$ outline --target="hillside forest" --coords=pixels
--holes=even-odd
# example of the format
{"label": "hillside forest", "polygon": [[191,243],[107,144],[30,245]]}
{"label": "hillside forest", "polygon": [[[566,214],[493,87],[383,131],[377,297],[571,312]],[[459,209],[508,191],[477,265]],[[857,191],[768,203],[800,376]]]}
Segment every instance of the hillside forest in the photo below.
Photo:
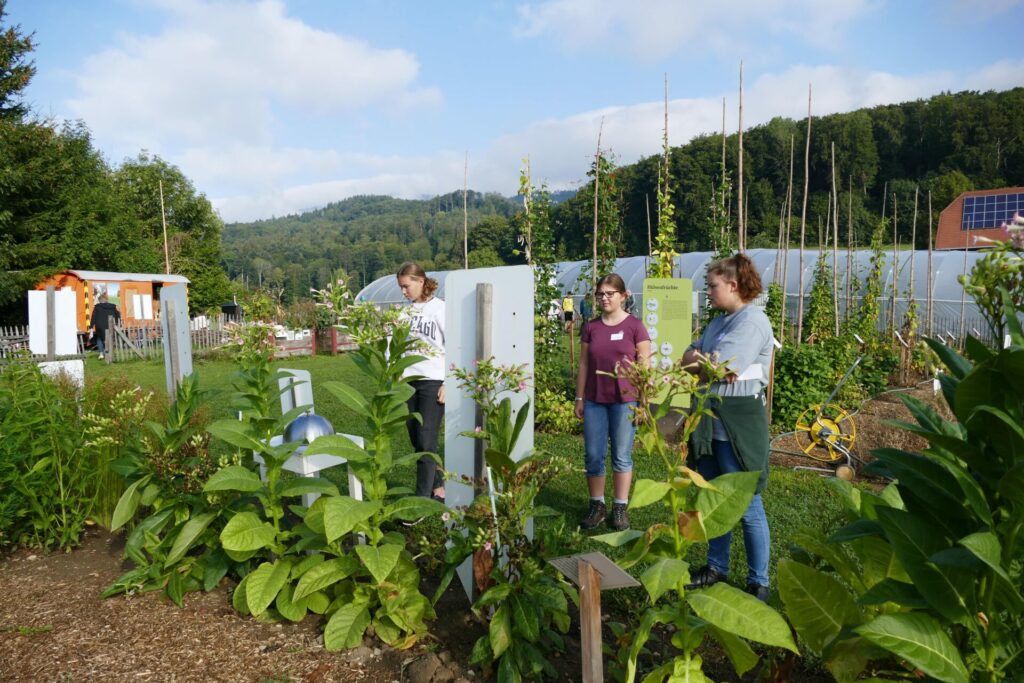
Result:
{"label": "hillside forest", "polygon": [[[222,301],[262,288],[284,305],[310,299],[310,288],[323,288],[340,267],[350,275],[353,289],[394,271],[405,260],[419,260],[429,271],[463,267],[463,224],[467,221],[469,267],[524,263],[524,215],[522,198],[467,191],[463,218],[463,190],[427,199],[405,200],[382,196],[356,196],[296,215],[225,226],[204,194],[174,165],[145,151],[112,165],[93,144],[87,122],[59,123],[40,117],[24,103],[23,93],[35,73],[33,35],[4,22],[5,0],[0,0],[0,322],[19,323],[26,317],[24,292],[45,276],[68,268],[158,273],[166,270],[189,277],[192,313],[216,309]],[[962,191],[1024,184],[1024,87],[1002,92],[964,92],[812,119],[807,216],[808,244],[815,247],[831,212],[833,143],[840,226],[851,224],[854,243],[864,246],[883,214],[897,218],[897,240],[909,243],[915,191],[920,190],[918,248],[927,244],[926,198],[930,192],[934,216]],[[534,187],[559,260],[589,258],[594,227],[594,167],[600,167],[599,233],[605,258],[649,253],[649,230],[656,230],[660,153],[627,165],[616,165],[614,146],[591,169],[580,168],[581,183],[575,192],[546,193],[543,168],[532,169]],[[718,248],[721,197],[731,226],[737,215],[737,134],[708,133],[668,150],[668,184],[674,209],[670,217],[678,252]],[[792,208],[798,224],[802,200],[807,122],[778,118],[744,131],[743,183],[747,247],[775,247],[793,166]],[[839,230],[841,245],[847,242],[847,230]],[[663,131],[651,130],[655,141]]]}

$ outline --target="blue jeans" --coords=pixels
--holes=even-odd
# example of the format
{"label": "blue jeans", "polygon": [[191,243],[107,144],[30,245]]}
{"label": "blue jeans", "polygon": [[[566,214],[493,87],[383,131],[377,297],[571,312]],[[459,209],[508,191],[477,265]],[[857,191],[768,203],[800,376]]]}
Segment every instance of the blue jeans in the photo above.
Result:
{"label": "blue jeans", "polygon": [[[770,533],[761,495],[756,493],[741,520],[748,563],[747,583],[769,586],[768,567],[770,551]],[[721,474],[742,471],[730,441],[712,440],[713,457],[704,457],[698,463],[698,470],[702,476],[709,480]],[[724,575],[729,573],[730,559],[731,532],[709,541],[708,565]]]}
{"label": "blue jeans", "polygon": [[605,476],[605,460],[610,439],[611,445],[612,468],[615,473],[632,472],[633,466],[631,454],[636,428],[633,422],[633,412],[636,402],[603,404],[586,400],[584,406],[584,420],[583,425],[586,474],[591,477]]}

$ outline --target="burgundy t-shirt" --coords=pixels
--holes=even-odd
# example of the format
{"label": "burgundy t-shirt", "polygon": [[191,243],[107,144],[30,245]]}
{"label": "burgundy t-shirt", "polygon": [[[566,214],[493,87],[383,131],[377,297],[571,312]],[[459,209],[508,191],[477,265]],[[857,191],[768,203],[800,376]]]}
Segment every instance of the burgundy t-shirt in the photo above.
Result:
{"label": "burgundy t-shirt", "polygon": [[582,330],[581,342],[588,345],[588,372],[584,394],[584,399],[600,403],[622,403],[636,400],[636,393],[633,387],[628,381],[598,373],[598,371],[614,373],[617,364],[635,361],[637,357],[637,344],[650,340],[647,330],[639,320],[631,315],[627,315],[625,319],[616,325],[608,325],[599,318],[589,321]]}

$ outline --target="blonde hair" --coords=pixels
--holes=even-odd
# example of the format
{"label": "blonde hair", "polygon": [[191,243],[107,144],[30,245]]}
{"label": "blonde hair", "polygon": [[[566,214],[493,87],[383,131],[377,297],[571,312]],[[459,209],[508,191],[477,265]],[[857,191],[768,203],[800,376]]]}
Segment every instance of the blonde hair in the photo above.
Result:
{"label": "blonde hair", "polygon": [[737,282],[737,291],[742,301],[746,303],[752,301],[763,291],[763,287],[760,276],[753,263],[746,255],[738,253],[730,257],[713,262],[707,267],[707,276],[716,275],[725,280]]}
{"label": "blonde hair", "polygon": [[428,277],[426,273],[420,265],[411,261],[402,264],[396,274],[396,279],[405,276],[421,279],[424,283],[423,290],[423,296],[426,297],[432,296],[439,286],[439,283],[435,279]]}

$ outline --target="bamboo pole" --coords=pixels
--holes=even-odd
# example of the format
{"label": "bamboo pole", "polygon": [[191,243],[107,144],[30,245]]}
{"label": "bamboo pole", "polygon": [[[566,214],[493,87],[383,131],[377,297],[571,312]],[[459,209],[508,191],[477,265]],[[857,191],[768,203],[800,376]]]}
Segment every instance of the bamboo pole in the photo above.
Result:
{"label": "bamboo pole", "polygon": [[468,269],[468,203],[467,199],[468,191],[468,152],[466,150],[464,160],[464,177],[463,200],[464,228],[464,269]]}
{"label": "bamboo pole", "polygon": [[[652,241],[651,220],[649,206],[649,193],[645,193],[645,208],[647,227],[647,241],[648,245],[647,256],[648,254],[647,261],[648,261],[646,265],[649,269],[650,257],[653,250]],[[644,272],[648,272],[647,267]]]}
{"label": "bamboo pole", "polygon": [[852,302],[851,298],[852,296],[853,242],[854,244],[852,213],[852,174],[849,178],[848,195],[848,231],[847,254],[846,283],[846,305],[845,318],[848,322],[852,314],[851,308]]}
{"label": "bamboo pole", "polygon": [[832,217],[833,237],[832,249],[833,263],[833,301],[834,323],[834,333],[837,338],[839,335],[839,307],[838,284],[838,198],[836,187],[835,156],[835,146],[833,140],[831,146],[832,195],[832,207],[833,213]]}
{"label": "bamboo pole", "polygon": [[[596,291],[598,263],[597,249],[598,241],[599,222],[598,218],[599,210],[599,188],[601,161],[601,141],[603,130],[603,116],[600,122],[595,159],[594,197],[593,218],[592,263],[592,284],[591,291]],[[667,76],[666,78],[666,104],[667,102]],[[667,124],[667,111],[666,113],[666,126]]]}
{"label": "bamboo pole", "polygon": [[[960,307],[960,322],[958,340],[961,349],[964,347],[964,342],[966,330],[965,308],[966,306],[966,283],[962,288]],[[962,275],[965,282],[968,275],[968,258],[970,239],[970,229],[965,235],[964,258]]]}
{"label": "bamboo pole", "polygon": [[169,252],[167,236],[167,228],[165,212],[164,197],[162,186],[162,178],[158,182],[161,210],[161,215],[163,235],[163,242],[165,257],[165,274],[170,274],[169,257]]}
{"label": "bamboo pole", "polygon": [[785,245],[782,277],[783,289],[783,313],[780,325],[780,343],[784,340],[785,328],[788,316],[788,270],[792,216],[792,197],[794,168],[795,136],[791,135],[789,174],[786,202],[787,219],[785,231]]}
{"label": "bamboo pole", "polygon": [[933,314],[933,280],[934,276],[933,271],[933,251],[932,218],[931,191],[929,189],[928,198],[928,251],[927,296],[926,300],[927,312],[927,324],[929,337],[934,337]]}
{"label": "bamboo pole", "polygon": [[[722,148],[721,171],[722,173],[721,182],[724,189],[726,179],[726,98],[723,97],[722,102]],[[725,193],[723,192],[720,199],[722,208],[724,210],[726,206],[726,200]]]}
{"label": "bamboo pole", "polygon": [[[914,206],[912,225],[909,280],[909,293],[908,308],[911,304],[916,306],[916,300],[914,288],[915,280],[916,230],[916,226],[918,211],[919,187],[915,187]],[[907,343],[913,343],[910,339]]]}
{"label": "bamboo pole", "polygon": [[896,328],[896,305],[898,278],[898,208],[896,195],[894,191],[893,196],[893,258],[891,272],[892,274],[890,324],[890,338],[893,338]]}
{"label": "bamboo pole", "polygon": [[739,72],[738,135],[738,198],[739,196],[737,221],[738,231],[738,252],[744,253],[746,248],[746,212],[744,188],[743,137],[743,63],[741,59]]}
{"label": "bamboo pole", "polygon": [[803,323],[805,274],[804,267],[806,224],[806,215],[809,185],[809,157],[812,117],[811,113],[812,101],[812,87],[809,83],[808,92],[808,110],[805,152],[804,187],[802,201],[801,221],[800,262],[797,327],[797,342],[798,346],[802,341]]}

